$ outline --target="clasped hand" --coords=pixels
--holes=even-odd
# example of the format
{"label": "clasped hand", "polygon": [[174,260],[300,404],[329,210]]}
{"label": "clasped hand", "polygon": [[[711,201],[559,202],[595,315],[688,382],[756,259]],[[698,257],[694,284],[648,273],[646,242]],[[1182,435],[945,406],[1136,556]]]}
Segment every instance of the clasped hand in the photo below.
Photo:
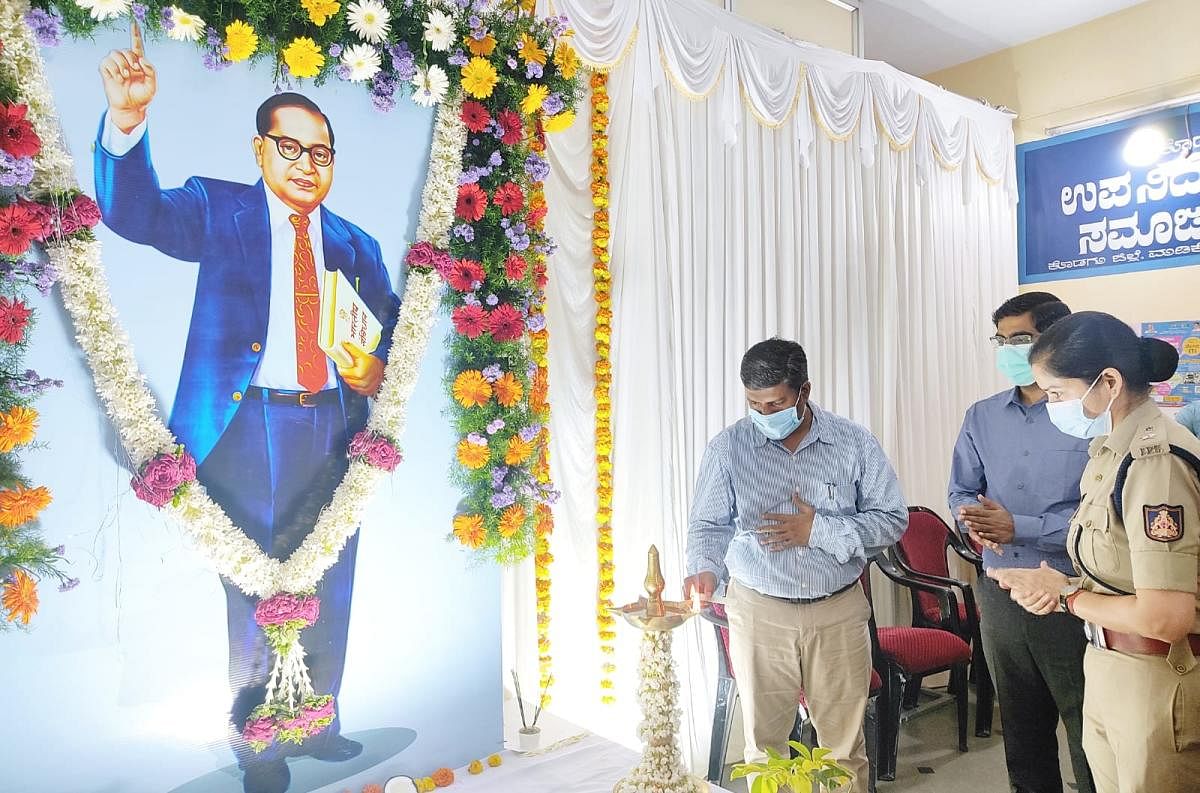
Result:
{"label": "clasped hand", "polygon": [[801,500],[798,494],[793,493],[791,500],[797,510],[796,514],[782,513],[765,513],[762,518],[768,522],[760,525],[756,531],[759,536],[759,542],[768,550],[777,552],[796,547],[804,547],[808,545],[816,512],[812,506]]}
{"label": "clasped hand", "polygon": [[1058,609],[1059,595],[1068,582],[1068,577],[1043,561],[1038,568],[990,568],[985,571],[1000,587],[1010,592],[1010,597],[1029,612],[1039,616],[1051,613]]}

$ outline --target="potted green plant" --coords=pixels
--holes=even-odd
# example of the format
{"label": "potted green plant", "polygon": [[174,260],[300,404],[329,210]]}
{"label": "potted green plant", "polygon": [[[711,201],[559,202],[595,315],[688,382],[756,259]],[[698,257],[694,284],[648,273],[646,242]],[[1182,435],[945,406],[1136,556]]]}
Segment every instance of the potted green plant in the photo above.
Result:
{"label": "potted green plant", "polygon": [[799,754],[794,758],[784,757],[771,748],[767,748],[768,760],[764,763],[747,763],[735,765],[730,778],[735,779],[757,774],[750,786],[750,793],[778,793],[782,790],[789,790],[795,793],[811,793],[815,790],[835,790],[851,780],[850,772],[830,757],[831,753],[829,749],[817,747],[811,750],[799,742],[789,741],[789,745]]}

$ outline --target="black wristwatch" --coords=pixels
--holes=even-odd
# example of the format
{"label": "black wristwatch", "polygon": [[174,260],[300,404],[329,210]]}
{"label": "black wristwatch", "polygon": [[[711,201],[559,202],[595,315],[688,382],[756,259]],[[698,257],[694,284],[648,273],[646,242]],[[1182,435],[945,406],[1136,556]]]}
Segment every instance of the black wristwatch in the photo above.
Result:
{"label": "black wristwatch", "polygon": [[1070,606],[1076,594],[1082,590],[1078,583],[1069,582],[1063,586],[1059,593],[1058,600],[1058,611],[1066,613],[1071,613]]}

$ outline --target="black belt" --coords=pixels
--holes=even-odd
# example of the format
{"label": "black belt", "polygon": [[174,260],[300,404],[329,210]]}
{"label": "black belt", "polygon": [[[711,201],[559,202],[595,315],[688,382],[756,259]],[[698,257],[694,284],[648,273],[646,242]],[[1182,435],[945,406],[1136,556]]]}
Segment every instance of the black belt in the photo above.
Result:
{"label": "black belt", "polygon": [[271,404],[279,404],[304,407],[316,407],[320,405],[336,403],[340,400],[339,389],[335,388],[326,389],[316,392],[296,391],[269,389],[253,386],[249,386],[244,393],[245,398],[262,401]]}
{"label": "black belt", "polygon": [[859,583],[857,578],[848,584],[831,593],[821,596],[809,598],[788,598],[769,595],[764,596],[774,600],[795,605],[811,604],[826,600],[848,591]]}

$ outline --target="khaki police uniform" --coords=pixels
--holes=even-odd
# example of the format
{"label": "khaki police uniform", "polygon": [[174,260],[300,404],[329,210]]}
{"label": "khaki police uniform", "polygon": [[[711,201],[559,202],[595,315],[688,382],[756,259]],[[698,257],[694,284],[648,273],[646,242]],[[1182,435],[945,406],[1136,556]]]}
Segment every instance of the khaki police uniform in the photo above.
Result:
{"label": "khaki police uniform", "polygon": [[[1164,415],[1154,403],[1148,401],[1115,427],[1111,435],[1094,440],[1089,451],[1091,459],[1083,474],[1080,506],[1072,522],[1067,546],[1086,590],[1111,595],[1132,594],[1141,588],[1196,593],[1200,544],[1200,483],[1192,466],[1169,449],[1174,446],[1200,458],[1200,440]],[[1170,646],[1088,625],[1090,644],[1085,655],[1084,748],[1094,776],[1096,793],[1168,793],[1200,790],[1200,668],[1194,647],[1200,648],[1200,635]],[[1119,468],[1129,454],[1134,458],[1124,481],[1122,510],[1117,512],[1112,498]],[[1193,622],[1192,634],[1200,634],[1200,617]]]}

